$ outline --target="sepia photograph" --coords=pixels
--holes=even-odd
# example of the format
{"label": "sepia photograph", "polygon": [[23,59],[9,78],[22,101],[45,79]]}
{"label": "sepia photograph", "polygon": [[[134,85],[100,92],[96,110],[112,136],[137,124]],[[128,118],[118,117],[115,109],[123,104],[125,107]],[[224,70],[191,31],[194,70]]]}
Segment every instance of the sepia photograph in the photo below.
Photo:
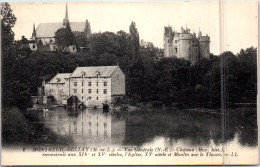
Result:
{"label": "sepia photograph", "polygon": [[257,84],[258,50],[258,1],[223,1],[184,1],[94,2],[1,2],[1,149],[1,165],[8,165],[255,165],[259,163],[258,132],[258,91]]}

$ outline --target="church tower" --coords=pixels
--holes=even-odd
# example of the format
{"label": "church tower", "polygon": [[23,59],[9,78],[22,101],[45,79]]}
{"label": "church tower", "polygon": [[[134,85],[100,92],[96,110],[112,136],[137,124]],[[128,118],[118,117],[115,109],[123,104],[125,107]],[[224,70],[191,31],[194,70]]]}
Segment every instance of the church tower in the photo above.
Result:
{"label": "church tower", "polygon": [[65,18],[63,20],[63,26],[65,26],[69,25],[68,13],[67,2],[66,5]]}

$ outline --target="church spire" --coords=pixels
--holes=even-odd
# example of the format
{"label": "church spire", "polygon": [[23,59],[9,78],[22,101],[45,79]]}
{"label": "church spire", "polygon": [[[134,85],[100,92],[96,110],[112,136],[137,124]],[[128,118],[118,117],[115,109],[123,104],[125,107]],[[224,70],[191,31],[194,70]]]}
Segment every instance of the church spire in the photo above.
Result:
{"label": "church spire", "polygon": [[67,2],[66,4],[66,8],[65,19],[68,19],[68,13]]}
{"label": "church spire", "polygon": [[30,39],[36,40],[36,35],[35,24],[33,24],[33,29],[32,38]]}
{"label": "church spire", "polygon": [[65,18],[63,20],[63,26],[67,26],[69,23],[68,15],[68,11],[67,2],[66,5]]}

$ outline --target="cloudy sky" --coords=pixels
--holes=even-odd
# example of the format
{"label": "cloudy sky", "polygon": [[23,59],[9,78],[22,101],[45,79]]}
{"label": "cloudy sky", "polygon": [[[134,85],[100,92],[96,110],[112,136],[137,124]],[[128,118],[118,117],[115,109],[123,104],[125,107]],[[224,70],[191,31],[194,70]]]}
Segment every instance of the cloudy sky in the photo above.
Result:
{"label": "cloudy sky", "polygon": [[[151,42],[158,47],[163,47],[163,38],[164,26],[171,25],[175,30],[180,31],[181,26],[190,28],[192,32],[198,33],[200,27],[203,35],[208,34],[211,40],[210,49],[211,53],[218,54],[221,52],[220,47],[220,40],[224,45],[224,50],[229,50],[235,53],[239,52],[241,48],[245,49],[251,46],[257,46],[258,36],[258,6],[257,1],[231,1],[223,3],[221,9],[223,18],[220,19],[219,1],[199,1],[183,2],[179,1],[171,2],[160,2],[155,2],[68,2],[69,20],[72,22],[83,22],[87,19],[90,21],[92,32],[99,32],[110,31],[115,32],[122,30],[129,32],[129,26],[132,20],[135,22],[141,39]],[[58,22],[62,22],[65,15],[66,2],[37,2],[31,3],[25,2],[23,3],[20,2],[16,3],[10,3],[13,12],[17,18],[17,22],[13,30],[15,33],[15,39],[20,39],[23,34],[26,38],[30,38],[32,33],[33,22],[37,27],[39,23]],[[223,31],[220,31],[220,20],[222,20],[223,26]],[[220,38],[220,32],[224,32],[222,40]]]}

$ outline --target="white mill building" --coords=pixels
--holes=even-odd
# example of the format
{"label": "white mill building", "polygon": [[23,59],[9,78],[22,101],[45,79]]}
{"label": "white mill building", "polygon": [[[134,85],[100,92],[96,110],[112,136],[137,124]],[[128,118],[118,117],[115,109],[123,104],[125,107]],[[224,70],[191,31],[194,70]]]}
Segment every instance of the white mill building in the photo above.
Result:
{"label": "white mill building", "polygon": [[54,96],[54,101],[58,104],[63,104],[65,100],[72,96],[76,96],[79,102],[87,106],[100,106],[103,104],[109,104],[114,101],[122,99],[125,94],[125,76],[121,69],[117,66],[92,66],[90,67],[78,67],[71,73],[59,73],[52,79],[47,83],[44,84],[44,88],[45,96]]}

